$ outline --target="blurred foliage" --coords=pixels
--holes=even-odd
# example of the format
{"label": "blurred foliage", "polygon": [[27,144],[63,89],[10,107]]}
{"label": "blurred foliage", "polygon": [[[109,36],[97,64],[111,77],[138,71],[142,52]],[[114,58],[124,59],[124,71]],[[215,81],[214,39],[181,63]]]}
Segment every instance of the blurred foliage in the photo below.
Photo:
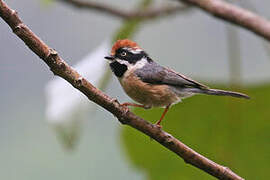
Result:
{"label": "blurred foliage", "polygon": [[[251,96],[251,100],[238,99],[229,97],[198,96],[183,100],[183,102],[171,107],[162,124],[163,129],[196,151],[210,159],[231,169],[241,176],[247,179],[270,179],[270,174],[265,172],[269,171],[270,149],[270,85],[252,87],[247,89],[247,94]],[[165,148],[145,135],[129,127],[125,126],[122,130],[122,140],[126,151],[133,165],[147,173],[148,180],[173,180],[178,179],[185,180],[198,179],[203,180],[216,179],[202,171],[187,164],[176,155]],[[159,109],[145,110],[138,108],[133,111],[139,116],[154,123],[154,122],[160,118],[163,109]],[[218,86],[209,86],[213,88]]]}
{"label": "blurred foliage", "polygon": [[[138,29],[140,24],[142,21],[143,20],[139,18],[135,18],[133,19],[129,19],[124,21],[123,25],[122,25],[114,36],[113,39],[113,44],[116,40],[120,39],[131,38]],[[137,9],[146,9],[151,5],[152,1],[153,0],[143,0],[138,5]]]}
{"label": "blurred foliage", "polygon": [[55,0],[41,0],[42,5],[46,6],[50,6],[54,1]]}

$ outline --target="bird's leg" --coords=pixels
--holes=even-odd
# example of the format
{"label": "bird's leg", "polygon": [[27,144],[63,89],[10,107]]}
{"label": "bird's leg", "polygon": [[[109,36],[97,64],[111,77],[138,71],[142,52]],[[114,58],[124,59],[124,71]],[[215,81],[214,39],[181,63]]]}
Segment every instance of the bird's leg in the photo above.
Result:
{"label": "bird's leg", "polygon": [[133,103],[124,103],[122,104],[121,105],[121,106],[125,106],[128,107],[126,106],[140,107],[146,109],[148,109],[148,107],[144,105],[137,104]]}
{"label": "bird's leg", "polygon": [[162,126],[160,124],[163,119],[168,111],[170,107],[170,105],[167,105],[163,113],[162,114],[162,115],[159,121],[158,121],[154,124],[156,125],[160,128],[162,128]]}

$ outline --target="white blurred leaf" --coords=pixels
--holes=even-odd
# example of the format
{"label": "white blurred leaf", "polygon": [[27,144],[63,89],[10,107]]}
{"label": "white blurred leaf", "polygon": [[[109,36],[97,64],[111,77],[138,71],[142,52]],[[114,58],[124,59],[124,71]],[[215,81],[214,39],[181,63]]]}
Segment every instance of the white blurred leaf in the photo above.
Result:
{"label": "white blurred leaf", "polygon": [[[86,114],[89,110],[94,109],[94,105],[89,103],[89,100],[80,92],[73,87],[67,82],[61,78],[56,77],[48,83],[46,87],[46,100],[47,98],[46,114],[48,122],[54,126],[58,135],[66,147],[72,148],[76,142],[81,131],[82,122]],[[103,42],[100,46],[89,54],[78,63],[74,67],[80,74],[91,82],[94,86],[99,87],[108,68],[106,68],[106,61],[104,57],[109,51],[110,43],[107,39],[107,41]]]}

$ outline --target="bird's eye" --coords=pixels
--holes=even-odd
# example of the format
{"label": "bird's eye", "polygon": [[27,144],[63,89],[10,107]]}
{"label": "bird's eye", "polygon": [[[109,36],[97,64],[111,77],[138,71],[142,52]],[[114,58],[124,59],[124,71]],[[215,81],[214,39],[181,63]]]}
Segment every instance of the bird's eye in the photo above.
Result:
{"label": "bird's eye", "polygon": [[126,56],[128,54],[125,52],[121,52],[121,56]]}

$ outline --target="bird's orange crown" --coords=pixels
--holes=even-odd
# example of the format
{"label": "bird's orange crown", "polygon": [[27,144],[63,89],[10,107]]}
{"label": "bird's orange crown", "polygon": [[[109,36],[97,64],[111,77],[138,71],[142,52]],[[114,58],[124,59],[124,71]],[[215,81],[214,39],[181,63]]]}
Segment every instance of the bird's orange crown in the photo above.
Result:
{"label": "bird's orange crown", "polygon": [[134,49],[141,48],[137,45],[138,44],[128,39],[124,39],[122,40],[117,40],[114,44],[111,51],[111,55],[115,55],[116,50],[123,47],[127,47],[134,48]]}

